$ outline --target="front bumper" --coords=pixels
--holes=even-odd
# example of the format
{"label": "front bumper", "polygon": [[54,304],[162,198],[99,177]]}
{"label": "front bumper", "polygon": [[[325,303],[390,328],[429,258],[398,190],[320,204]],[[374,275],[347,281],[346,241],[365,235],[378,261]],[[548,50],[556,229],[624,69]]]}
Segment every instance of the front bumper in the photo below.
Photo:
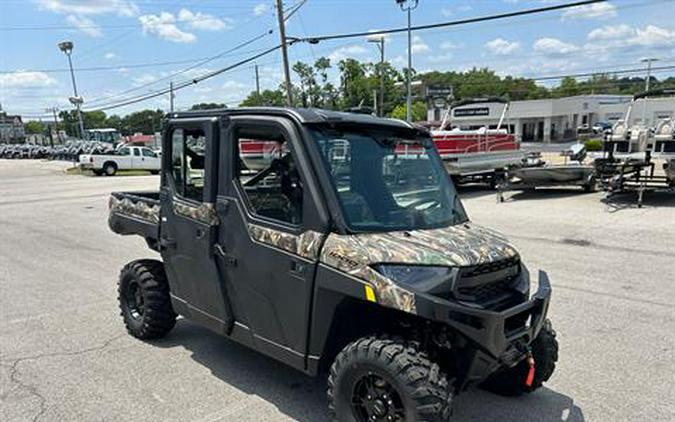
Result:
{"label": "front bumper", "polygon": [[480,381],[500,367],[516,365],[526,355],[530,344],[536,337],[545,322],[551,295],[551,286],[548,276],[543,270],[538,273],[538,290],[525,302],[500,312],[480,309],[458,303],[449,302],[427,295],[417,303],[418,314],[446,323],[467,339],[469,343],[467,361],[461,366],[466,373],[461,375],[465,382]]}

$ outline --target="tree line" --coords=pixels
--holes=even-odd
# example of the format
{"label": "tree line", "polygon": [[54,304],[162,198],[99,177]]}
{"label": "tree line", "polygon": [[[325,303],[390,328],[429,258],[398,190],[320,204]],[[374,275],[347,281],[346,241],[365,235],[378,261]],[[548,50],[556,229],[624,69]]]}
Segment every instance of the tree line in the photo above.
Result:
{"label": "tree line", "polygon": [[[295,107],[312,107],[336,110],[344,110],[373,105],[380,89],[380,74],[383,80],[384,94],[382,109],[385,116],[397,118],[406,118],[405,89],[406,69],[399,71],[390,63],[370,63],[348,58],[338,61],[336,68],[339,77],[335,82],[329,76],[335,67],[331,59],[322,57],[312,63],[296,62],[292,67],[297,82],[291,87]],[[417,73],[412,69],[412,77],[426,86],[452,87],[455,100],[496,95],[512,100],[541,99],[590,94],[616,94],[633,95],[643,90],[645,85],[645,77],[619,77],[607,74],[597,74],[583,81],[578,81],[572,77],[564,77],[557,86],[549,87],[539,85],[535,80],[522,77],[500,76],[493,70],[486,68],[475,68],[465,71],[458,71]],[[83,113],[84,124],[87,129],[109,127],[114,128],[124,135],[131,135],[136,133],[151,134],[159,131],[166,112],[159,109],[154,110],[146,109],[123,116],[97,111]],[[240,106],[285,106],[285,88],[283,84],[275,89],[267,89],[260,92],[253,91],[241,102]],[[77,132],[77,117],[75,111],[62,111],[59,115],[60,121],[59,127],[73,137]],[[418,121],[426,119],[426,99],[418,92],[413,103],[413,120]],[[650,82],[652,89],[675,87],[675,76],[660,80],[652,76]],[[45,133],[46,125],[41,122],[27,122],[26,133]],[[226,107],[221,103],[200,103],[192,106],[191,111]]]}

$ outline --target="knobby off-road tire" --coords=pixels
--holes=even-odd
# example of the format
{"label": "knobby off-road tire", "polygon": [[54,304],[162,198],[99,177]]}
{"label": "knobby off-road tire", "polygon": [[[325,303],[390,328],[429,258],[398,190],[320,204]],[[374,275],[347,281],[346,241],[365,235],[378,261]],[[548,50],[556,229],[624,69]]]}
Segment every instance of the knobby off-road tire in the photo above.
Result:
{"label": "knobby off-road tire", "polygon": [[[342,422],[365,422],[369,420],[388,420],[388,416],[397,411],[405,416],[392,416],[392,420],[435,422],[447,421],[451,415],[453,394],[453,387],[437,364],[433,363],[414,343],[407,343],[401,340],[367,337],[358,340],[345,347],[336,358],[331,368],[328,380],[328,392],[329,412],[331,420]],[[372,419],[373,413],[377,414],[377,419]]]}
{"label": "knobby off-road tire", "polygon": [[546,320],[538,336],[531,344],[532,354],[535,361],[535,371],[532,385],[528,387],[526,383],[529,366],[526,360],[522,361],[514,367],[498,371],[489,377],[481,386],[483,388],[494,393],[506,396],[517,396],[526,393],[530,393],[542,387],[543,383],[549,380],[553,373],[558,359],[558,352],[559,348],[555,332],[552,328],[550,321]]}
{"label": "knobby off-road tire", "polygon": [[163,265],[160,261],[146,259],[134,261],[126,265],[121,271],[118,284],[118,299],[121,312],[127,331],[133,336],[142,339],[154,339],[163,337],[174,327],[176,320],[176,315],[171,305],[168,283]]}

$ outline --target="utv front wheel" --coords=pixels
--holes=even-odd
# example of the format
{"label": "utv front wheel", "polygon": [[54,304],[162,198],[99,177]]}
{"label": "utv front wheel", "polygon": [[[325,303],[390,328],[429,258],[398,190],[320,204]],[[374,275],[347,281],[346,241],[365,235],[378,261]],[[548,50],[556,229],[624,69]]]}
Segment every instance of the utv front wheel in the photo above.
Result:
{"label": "utv front wheel", "polygon": [[550,321],[547,319],[539,334],[531,345],[531,351],[535,366],[534,376],[530,385],[527,385],[528,374],[530,367],[526,359],[522,361],[514,367],[500,370],[490,376],[482,385],[483,388],[494,393],[506,396],[516,396],[532,392],[543,386],[543,383],[549,380],[553,373],[558,359],[558,351],[559,347],[556,338],[556,334],[551,325]]}
{"label": "utv front wheel", "polygon": [[332,366],[328,380],[328,390],[329,410],[332,420],[342,422],[399,421],[419,421],[436,422],[447,421],[451,413],[452,387],[438,365],[430,361],[426,354],[418,349],[415,345],[396,340],[367,337],[351,343],[340,352]]}
{"label": "utv front wheel", "polygon": [[140,339],[150,339],[163,337],[172,329],[176,321],[176,315],[173,310],[170,302],[169,287],[162,263],[154,260],[138,260],[128,264],[121,270],[118,286],[118,298],[122,316],[127,330],[131,335]]}

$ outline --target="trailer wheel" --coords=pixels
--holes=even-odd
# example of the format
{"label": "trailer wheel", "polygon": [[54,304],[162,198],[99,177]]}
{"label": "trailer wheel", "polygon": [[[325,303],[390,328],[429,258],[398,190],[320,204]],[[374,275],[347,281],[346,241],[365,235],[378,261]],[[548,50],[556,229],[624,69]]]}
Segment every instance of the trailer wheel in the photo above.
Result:
{"label": "trailer wheel", "polygon": [[558,357],[559,346],[556,338],[556,334],[551,325],[550,321],[547,319],[538,336],[531,344],[531,351],[535,364],[534,378],[529,386],[526,383],[529,370],[529,366],[527,360],[522,361],[514,367],[499,370],[493,374],[485,381],[481,385],[482,388],[497,394],[505,396],[518,396],[526,393],[530,393],[542,387],[543,383],[550,379],[554,371]]}
{"label": "trailer wheel", "polygon": [[439,422],[448,420],[451,414],[451,406],[453,397],[452,386],[437,364],[431,362],[426,354],[413,344],[397,340],[366,337],[347,345],[338,355],[331,368],[328,380],[328,397],[331,420],[343,422],[363,422],[377,420],[386,421],[395,420]]}
{"label": "trailer wheel", "polygon": [[102,169],[106,176],[113,176],[116,174],[117,170],[117,165],[113,162],[106,162],[103,167]]}
{"label": "trailer wheel", "polygon": [[142,339],[162,338],[174,327],[176,320],[176,315],[171,305],[169,286],[162,262],[154,260],[145,259],[131,262],[124,267],[120,274],[118,285],[118,299],[121,312],[127,331],[133,336]]}
{"label": "trailer wheel", "polygon": [[591,178],[583,187],[583,188],[586,193],[592,193],[597,191],[597,182],[595,178]]}

